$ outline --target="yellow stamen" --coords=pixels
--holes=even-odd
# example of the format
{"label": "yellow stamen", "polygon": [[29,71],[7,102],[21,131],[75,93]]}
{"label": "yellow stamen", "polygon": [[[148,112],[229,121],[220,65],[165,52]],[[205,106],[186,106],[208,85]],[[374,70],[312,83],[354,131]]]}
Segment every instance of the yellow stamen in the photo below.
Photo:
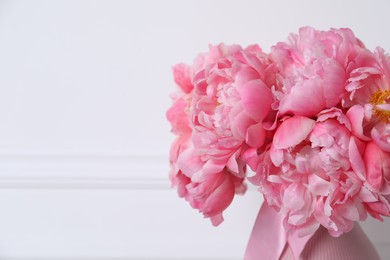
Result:
{"label": "yellow stamen", "polygon": [[[386,90],[382,91],[383,90],[377,90],[373,95],[370,100],[369,102],[375,106],[377,105],[390,103],[390,90]],[[378,117],[383,121],[385,122],[389,122],[390,116],[390,111],[378,109],[376,106],[374,109],[374,114]]]}

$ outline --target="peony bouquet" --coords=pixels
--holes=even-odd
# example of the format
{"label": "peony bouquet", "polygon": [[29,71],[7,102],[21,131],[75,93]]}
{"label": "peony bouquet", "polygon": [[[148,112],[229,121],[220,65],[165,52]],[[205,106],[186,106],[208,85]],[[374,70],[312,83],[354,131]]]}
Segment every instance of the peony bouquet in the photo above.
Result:
{"label": "peony bouquet", "polygon": [[[300,28],[299,34],[291,34],[285,42],[280,42],[272,47],[270,53],[265,53],[257,44],[244,48],[237,45],[224,45],[210,46],[209,52],[200,54],[191,65],[179,64],[173,67],[174,80],[180,89],[172,95],[173,103],[167,112],[167,117],[176,136],[170,151],[170,178],[179,195],[210,219],[213,225],[219,225],[223,220],[222,213],[231,203],[235,194],[243,194],[246,190],[246,179],[258,187],[268,205],[276,210],[283,220],[284,230],[297,232],[301,235],[312,234],[321,226],[327,229],[330,235],[336,237],[351,230],[357,220],[365,220],[368,215],[380,220],[385,216],[390,216],[390,56],[378,47],[372,52],[348,29],[332,29],[328,31],[321,31],[308,27]],[[255,173],[250,176],[245,173],[248,167]]]}

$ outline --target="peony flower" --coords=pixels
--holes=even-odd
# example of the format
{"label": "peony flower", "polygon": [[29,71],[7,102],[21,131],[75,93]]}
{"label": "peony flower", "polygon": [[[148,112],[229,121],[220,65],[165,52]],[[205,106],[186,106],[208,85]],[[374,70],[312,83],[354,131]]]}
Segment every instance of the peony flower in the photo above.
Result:
{"label": "peony flower", "polygon": [[344,98],[344,102],[343,106],[348,110],[347,115],[352,125],[353,134],[357,136],[362,140],[367,141],[373,140],[383,151],[390,152],[390,127],[389,123],[390,115],[390,56],[385,54],[382,48],[377,48],[374,53],[367,51],[358,56],[355,63],[355,67],[351,71],[346,88],[348,93]]}
{"label": "peony flower", "polygon": [[179,85],[179,91],[173,95],[173,104],[167,112],[167,117],[171,124],[173,133],[178,136],[171,149],[171,180],[174,186],[178,187],[179,195],[186,198],[194,208],[198,209],[215,224],[219,224],[222,218],[222,212],[231,202],[235,193],[242,193],[246,190],[243,181],[245,174],[245,164],[240,156],[243,152],[259,148],[266,142],[268,134],[263,124],[266,120],[271,120],[274,113],[271,109],[273,97],[269,84],[273,80],[269,73],[272,69],[269,63],[268,56],[262,52],[258,46],[253,46],[243,49],[237,45],[228,46],[221,44],[217,46],[211,46],[209,53],[199,55],[192,66],[182,64],[176,65],[173,69],[175,82]]}
{"label": "peony flower", "polygon": [[390,195],[390,153],[384,151],[373,141],[367,143],[363,158],[366,169],[366,179],[370,190],[376,193],[386,195]]}
{"label": "peony flower", "polygon": [[285,217],[285,225],[290,229],[305,234],[313,233],[320,224],[327,228],[332,236],[338,236],[351,230],[355,221],[366,219],[365,205],[360,197],[363,182],[361,174],[356,173],[354,169],[358,167],[362,155],[352,135],[346,117],[338,108],[321,111],[316,121],[307,117],[297,115],[283,121],[277,129],[272,144],[259,164],[255,176],[250,180],[259,186],[269,204],[277,208]]}
{"label": "peony flower", "polygon": [[236,158],[238,157],[244,144],[254,148],[260,148],[265,142],[267,134],[263,123],[270,114],[273,98],[269,82],[268,71],[270,69],[268,57],[261,50],[258,46],[251,46],[245,49],[235,45],[228,46],[222,44],[210,47],[210,53],[201,55],[196,61],[193,68],[194,74],[192,81],[194,85],[194,89],[189,114],[193,130],[193,142],[200,156],[207,160],[212,160],[218,163],[225,165],[239,176],[243,174],[237,172]]}
{"label": "peony flower", "polygon": [[365,173],[366,179],[365,188],[361,192],[361,197],[365,204],[367,212],[373,217],[383,221],[382,216],[390,216],[390,153],[384,151],[373,141],[367,143],[363,157],[366,172]]}
{"label": "peony flower", "polygon": [[275,44],[268,56],[256,44],[243,49],[238,45],[224,45],[210,46],[209,52],[198,55],[192,65],[180,64],[173,67],[174,79],[179,88],[172,96],[173,102],[166,115],[176,136],[170,151],[170,177],[172,186],[177,187],[178,194],[189,202],[192,207],[197,209],[215,225],[219,225],[223,220],[223,212],[231,203],[235,195],[245,193],[246,168],[250,167],[255,173],[249,180],[260,188],[267,203],[279,211],[284,220],[284,226],[288,236],[313,234],[322,224],[332,236],[338,236],[352,229],[355,221],[364,220],[368,214],[382,221],[382,216],[390,216],[390,57],[379,47],[373,53],[365,48],[349,29],[332,29],[328,31],[320,31],[305,26],[296,34],[290,35],[287,42]]}
{"label": "peony flower", "polygon": [[[221,169],[216,169],[215,167],[211,167],[198,156],[194,154],[194,149],[189,135],[183,135],[176,139],[171,148],[170,159],[171,165],[170,178],[173,187],[177,187],[179,196],[185,198],[190,204],[194,208],[198,209],[206,217],[210,218],[213,225],[219,225],[223,220],[222,212],[231,204],[235,194],[244,194],[247,186],[243,183],[244,179],[236,176],[230,172],[225,168]],[[240,167],[244,167],[244,163],[240,163]]]}
{"label": "peony flower", "polygon": [[310,27],[304,27],[299,30],[299,35],[291,34],[286,43],[278,43],[272,48],[271,57],[275,62],[279,70],[278,76],[279,80],[275,93],[279,102],[275,106],[279,111],[281,115],[290,114],[295,114],[310,117],[314,116],[322,110],[336,106],[340,103],[342,97],[345,92],[345,83],[347,79],[346,73],[346,69],[350,64],[352,59],[360,49],[364,48],[363,44],[355,37],[351,30],[347,29],[332,29],[329,31],[318,31]]}

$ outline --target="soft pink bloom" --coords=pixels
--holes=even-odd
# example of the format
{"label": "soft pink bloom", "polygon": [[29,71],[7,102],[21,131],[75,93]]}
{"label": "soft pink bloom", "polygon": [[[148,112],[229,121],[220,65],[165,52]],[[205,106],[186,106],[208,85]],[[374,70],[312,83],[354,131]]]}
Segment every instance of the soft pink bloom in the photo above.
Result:
{"label": "soft pink bloom", "polygon": [[274,107],[278,108],[281,115],[288,114],[296,114],[310,117],[314,116],[324,109],[333,107],[340,103],[342,97],[345,92],[346,68],[359,50],[364,46],[354,35],[350,29],[332,29],[328,31],[318,31],[310,27],[304,27],[299,30],[299,35],[291,34],[286,43],[281,42],[272,47],[271,56],[276,63],[279,70],[279,81],[275,93],[279,101],[279,105]]}
{"label": "soft pink bloom", "polygon": [[367,174],[366,172],[367,177],[367,181],[370,185],[371,190],[385,194],[390,194],[390,153],[384,151],[374,142],[369,142],[366,147],[364,155],[364,161],[366,166]]}
{"label": "soft pink bloom", "polygon": [[359,196],[363,185],[363,177],[355,172],[353,168],[358,168],[362,155],[355,140],[350,131],[348,121],[341,111],[336,109],[331,109],[320,112],[317,121],[303,116],[294,116],[283,121],[277,129],[270,150],[263,157],[257,168],[256,176],[252,180],[255,184],[259,185],[268,203],[279,209],[285,216],[286,226],[303,234],[307,234],[315,231],[319,224],[327,228],[332,236],[338,236],[352,229],[354,221],[362,220],[366,218],[365,206]]}
{"label": "soft pink bloom", "polygon": [[385,54],[383,49],[377,48],[374,53],[367,51],[362,53],[356,59],[354,67],[351,71],[346,88],[348,93],[343,100],[343,107],[349,109],[347,115],[352,125],[352,130],[354,134],[361,139],[367,141],[373,140],[383,151],[390,152],[390,127],[389,123],[390,117],[390,56]]}
{"label": "soft pink bloom", "polygon": [[[269,73],[270,67],[268,58],[258,46],[251,46],[245,49],[235,45],[227,46],[222,44],[217,46],[210,46],[210,52],[198,57],[193,67],[193,79],[194,88],[189,115],[193,130],[193,142],[200,156],[207,160],[218,161],[226,165],[231,171],[236,172],[235,158],[239,156],[243,143],[249,147],[260,148],[265,142],[267,134],[263,123],[270,115],[273,98],[271,90]],[[238,177],[243,174],[237,173]]]}
{"label": "soft pink bloom", "polygon": [[309,27],[300,28],[299,34],[291,34],[287,41],[273,46],[269,56],[256,45],[243,48],[238,45],[224,45],[210,46],[209,52],[198,55],[192,65],[180,64],[173,67],[174,79],[179,88],[172,96],[173,103],[166,114],[176,138],[170,149],[170,179],[178,194],[212,221],[213,225],[219,225],[223,220],[222,213],[230,204],[236,194],[243,194],[245,190],[246,167],[250,167],[256,174],[248,179],[260,188],[267,203],[279,211],[283,218],[287,233],[300,235],[313,234],[322,224],[332,236],[338,236],[352,229],[355,221],[364,220],[368,214],[381,220],[383,216],[390,216],[390,59],[380,47],[371,53],[349,29],[332,29],[328,31],[319,31]]}
{"label": "soft pink bloom", "polygon": [[272,69],[267,55],[257,46],[251,46],[245,49],[237,45],[228,46],[221,44],[217,46],[211,46],[209,52],[198,56],[192,66],[182,64],[176,65],[173,69],[175,81],[179,87],[179,91],[173,95],[173,104],[167,112],[167,117],[171,124],[173,133],[179,135],[171,148],[171,180],[174,186],[178,187],[179,195],[186,198],[194,208],[198,209],[216,225],[222,221],[222,212],[231,202],[235,193],[242,193],[246,190],[243,181],[245,174],[245,164],[240,156],[242,152],[259,148],[270,139],[266,129],[263,125],[264,121],[272,122],[275,114],[271,109],[273,98],[270,85],[273,79],[269,74]]}
{"label": "soft pink bloom", "polygon": [[[184,198],[189,202],[192,207],[197,209],[204,214],[205,217],[209,217],[214,225],[219,225],[223,220],[222,212],[229,206],[232,201],[235,194],[243,194],[246,190],[246,185],[243,183],[244,179],[237,177],[230,172],[226,168],[218,169],[201,160],[201,158],[195,154],[195,150],[193,146],[189,135],[184,135],[177,138],[171,148],[170,159],[171,165],[170,178],[173,187],[177,187],[179,196]],[[241,161],[239,167],[245,167]]]}

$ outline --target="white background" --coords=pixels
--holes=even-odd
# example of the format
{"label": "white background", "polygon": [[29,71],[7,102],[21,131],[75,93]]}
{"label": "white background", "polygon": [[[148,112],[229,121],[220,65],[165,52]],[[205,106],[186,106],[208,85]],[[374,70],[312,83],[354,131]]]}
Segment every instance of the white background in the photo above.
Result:
{"label": "white background", "polygon": [[[389,14],[390,2],[385,0],[377,1],[221,1],[146,0],[142,1],[0,1],[0,259],[241,259],[262,198],[253,188],[243,197],[237,197],[225,215],[225,222],[216,229],[169,188],[167,151],[173,138],[164,114],[170,104],[169,94],[175,89],[170,66],[183,61],[189,63],[198,52],[206,51],[209,43],[237,43],[244,46],[258,42],[267,52],[271,45],[286,38],[289,32],[296,32],[300,26],[309,25],[319,29],[334,27],[350,27],[371,50],[378,45],[390,51]],[[365,222],[364,227],[382,255],[383,259],[390,259],[390,240],[387,235],[390,221],[381,224],[375,221]]]}

